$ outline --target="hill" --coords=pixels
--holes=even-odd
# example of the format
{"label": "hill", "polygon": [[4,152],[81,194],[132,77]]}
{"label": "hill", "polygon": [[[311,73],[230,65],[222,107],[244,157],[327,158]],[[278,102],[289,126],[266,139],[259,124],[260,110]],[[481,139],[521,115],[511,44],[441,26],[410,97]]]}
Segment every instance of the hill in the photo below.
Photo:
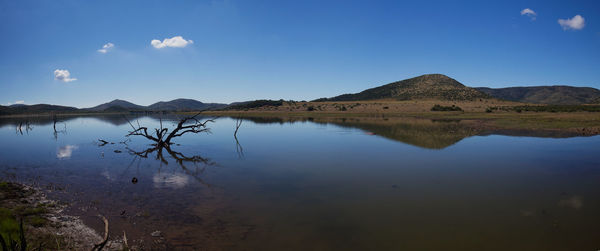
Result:
{"label": "hill", "polygon": [[404,100],[423,99],[454,100],[472,100],[482,98],[489,98],[488,95],[473,88],[467,87],[455,80],[442,74],[428,74],[396,82],[365,90],[359,93],[351,94],[345,94],[331,98],[325,98],[314,101],[354,101],[365,100],[388,99]]}
{"label": "hill", "polygon": [[[243,110],[262,107],[267,106],[275,106],[273,107],[281,106],[284,102],[284,100],[280,99],[282,100],[259,100],[240,102],[235,102],[223,108],[225,110]],[[289,101],[292,102],[294,101]]]}
{"label": "hill", "polygon": [[146,107],[134,104],[124,100],[116,99],[114,100],[91,108],[87,108],[86,110],[93,111],[104,111],[108,109],[109,111],[126,110],[146,110]]}
{"label": "hill", "polygon": [[196,100],[190,99],[177,99],[165,102],[164,101],[158,102],[146,107],[147,110],[158,111],[190,111],[209,110],[222,108],[228,105],[223,104],[215,103],[204,103]]}
{"label": "hill", "polygon": [[0,115],[28,114],[36,114],[57,113],[70,113],[78,111],[78,109],[74,107],[60,106],[56,105],[40,104],[30,105],[6,106],[0,106]]}
{"label": "hill", "polygon": [[494,88],[480,87],[476,89],[496,98],[512,101],[540,104],[572,105],[579,104],[598,103],[600,100],[600,90],[594,88],[586,87],[558,86],[534,86],[530,87],[520,87]]}

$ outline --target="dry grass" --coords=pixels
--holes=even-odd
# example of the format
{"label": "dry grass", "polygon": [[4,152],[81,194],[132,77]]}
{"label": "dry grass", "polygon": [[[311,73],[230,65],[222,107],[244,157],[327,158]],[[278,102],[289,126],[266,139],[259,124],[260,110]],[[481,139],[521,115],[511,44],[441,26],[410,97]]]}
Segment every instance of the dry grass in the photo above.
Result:
{"label": "dry grass", "polygon": [[[494,99],[482,99],[474,101],[413,100],[409,101],[384,100],[349,102],[285,102],[280,106],[269,106],[243,110],[215,111],[204,112],[208,115],[243,117],[273,117],[302,118],[306,117],[317,118],[353,118],[357,117],[398,118],[450,119],[467,120],[489,129],[524,130],[557,130],[585,135],[595,135],[600,134],[600,113],[594,112],[528,112],[502,111],[495,110],[489,113],[485,111],[491,107],[504,107],[523,106],[523,103],[498,100]],[[454,105],[460,107],[464,111],[440,112],[432,112],[431,108],[437,104],[444,106],[450,106]]]}

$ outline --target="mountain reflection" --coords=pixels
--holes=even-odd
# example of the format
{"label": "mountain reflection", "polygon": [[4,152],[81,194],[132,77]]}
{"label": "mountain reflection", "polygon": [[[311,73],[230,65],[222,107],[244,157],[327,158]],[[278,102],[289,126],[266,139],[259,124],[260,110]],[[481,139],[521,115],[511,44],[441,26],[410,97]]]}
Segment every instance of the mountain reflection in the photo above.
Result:
{"label": "mountain reflection", "polygon": [[473,120],[433,119],[426,119],[403,117],[391,117],[387,118],[377,117],[352,117],[348,118],[336,117],[244,117],[243,119],[259,124],[267,124],[274,123],[281,124],[288,123],[309,122],[321,124],[330,124],[346,128],[356,128],[372,134],[415,146],[430,149],[443,149],[455,144],[465,138],[473,136],[501,135],[512,136],[547,137],[558,138],[581,136],[573,132],[541,130],[511,130],[491,128],[485,127]]}
{"label": "mountain reflection", "polygon": [[[313,123],[322,124],[330,124],[347,128],[356,128],[372,134],[419,147],[430,149],[443,149],[455,144],[465,138],[473,136],[501,135],[512,136],[544,137],[559,138],[582,136],[576,132],[555,130],[523,129],[503,129],[487,127],[474,120],[429,119],[405,117],[290,117],[283,116],[279,117],[257,117],[243,117],[242,120],[250,121],[257,124]],[[128,119],[132,121],[144,118],[148,118],[159,121],[159,117],[163,122],[173,122],[178,121],[180,116],[176,114],[128,114],[127,118],[123,115],[103,115],[85,116],[116,126],[126,125]],[[27,118],[0,118],[0,127],[9,126],[26,129],[24,123],[31,127],[52,125],[54,121],[52,115]],[[180,157],[175,159],[178,163],[189,162],[202,162],[202,158],[189,158],[173,151],[167,151],[168,155]],[[60,117],[60,122],[66,125],[79,117],[75,116]],[[138,154],[146,155],[158,149],[148,149]],[[165,157],[158,157],[157,160],[166,161]],[[237,151],[242,155],[241,146]],[[231,119],[238,119],[236,116]],[[56,129],[54,133],[56,139]]]}

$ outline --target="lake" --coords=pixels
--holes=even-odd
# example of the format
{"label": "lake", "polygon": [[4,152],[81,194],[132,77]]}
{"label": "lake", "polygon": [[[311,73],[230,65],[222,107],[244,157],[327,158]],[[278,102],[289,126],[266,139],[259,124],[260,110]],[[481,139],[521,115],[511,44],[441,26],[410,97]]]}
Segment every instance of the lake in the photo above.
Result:
{"label": "lake", "polygon": [[[51,118],[22,118],[0,119],[0,178],[41,186],[50,197],[70,204],[68,213],[78,216],[101,233],[102,224],[95,215],[105,214],[111,223],[111,237],[120,237],[125,230],[129,239],[140,239],[153,244],[152,232],[160,231],[166,246],[173,249],[350,250],[600,250],[600,136],[579,137],[559,132],[496,131],[479,129],[467,121],[388,118],[244,118],[235,139],[236,118],[221,117],[209,124],[212,133],[188,134],[173,140],[172,152],[146,151],[152,142],[142,137],[125,137],[131,127],[124,116],[66,117],[56,124],[55,134]],[[175,115],[151,116],[127,115],[130,122],[157,129],[161,119],[164,126],[173,127]],[[30,128],[18,126],[26,120],[30,121]]]}

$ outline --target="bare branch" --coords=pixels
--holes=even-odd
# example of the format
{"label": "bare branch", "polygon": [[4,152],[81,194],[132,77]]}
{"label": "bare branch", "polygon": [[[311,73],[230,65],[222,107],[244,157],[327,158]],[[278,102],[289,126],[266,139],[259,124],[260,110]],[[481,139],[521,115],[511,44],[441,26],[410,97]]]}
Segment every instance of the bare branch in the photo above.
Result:
{"label": "bare branch", "polygon": [[106,244],[108,240],[108,236],[109,226],[108,220],[103,216],[101,215],[97,215],[103,220],[105,227],[105,229],[103,241],[97,244],[95,244],[92,250],[102,250],[103,248]]}
{"label": "bare branch", "polygon": [[[192,133],[211,132],[206,126],[208,122],[214,122],[213,118],[202,122],[196,118],[196,117],[202,113],[200,112],[192,116],[183,118],[177,123],[176,128],[169,132],[169,128],[163,127],[162,118],[163,117],[159,118],[160,128],[155,128],[154,131],[155,136],[148,133],[148,128],[140,126],[139,121],[137,122],[139,126],[135,127],[129,120],[127,120],[130,125],[132,129],[127,136],[142,136],[150,140],[154,141],[157,145],[162,146],[167,146],[171,144],[171,140],[176,137],[179,137],[187,133]],[[191,122],[193,123],[190,126],[185,124]]]}

